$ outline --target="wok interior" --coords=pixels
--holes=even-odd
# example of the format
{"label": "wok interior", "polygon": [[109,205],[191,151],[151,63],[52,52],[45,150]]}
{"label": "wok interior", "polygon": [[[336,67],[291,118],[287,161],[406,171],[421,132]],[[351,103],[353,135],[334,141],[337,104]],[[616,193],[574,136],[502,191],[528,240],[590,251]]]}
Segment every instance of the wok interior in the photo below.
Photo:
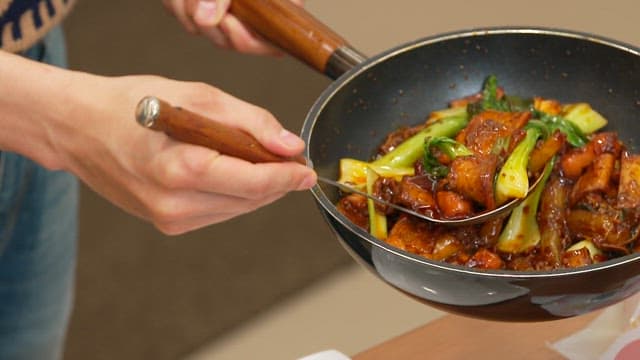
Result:
{"label": "wok interior", "polygon": [[[470,32],[423,40],[389,52],[367,62],[360,68],[338,80],[319,100],[307,121],[304,133],[308,133],[309,156],[319,174],[331,178],[338,178],[338,159],[346,157],[368,160],[387,134],[402,125],[413,125],[423,122],[431,111],[445,108],[450,100],[472,94],[479,91],[485,78],[494,73],[507,94],[526,97],[539,96],[557,99],[563,102],[588,102],[610,122],[605,130],[616,131],[622,141],[636,151],[634,140],[640,128],[640,58],[634,49],[579,34],[552,31],[526,30],[496,30],[488,32]],[[388,246],[352,226],[333,206],[338,200],[338,190],[323,186],[316,195],[325,211],[360,237],[365,237],[375,246]],[[617,262],[637,257],[633,254],[607,262]],[[420,262],[433,263],[428,260],[407,254]],[[582,270],[558,270],[553,273],[577,272]],[[441,264],[445,267],[459,268],[455,265]]]}

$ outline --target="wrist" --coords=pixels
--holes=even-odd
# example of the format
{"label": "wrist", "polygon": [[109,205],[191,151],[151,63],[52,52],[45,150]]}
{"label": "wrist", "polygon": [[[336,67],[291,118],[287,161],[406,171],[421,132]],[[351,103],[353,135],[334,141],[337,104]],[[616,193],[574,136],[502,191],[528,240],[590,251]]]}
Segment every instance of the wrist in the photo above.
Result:
{"label": "wrist", "polygon": [[0,51],[0,76],[3,80],[0,84],[0,114],[0,125],[4,131],[0,132],[0,149],[15,152],[25,156],[50,169],[65,169],[65,164],[60,144],[65,140],[59,138],[65,131],[73,128],[75,119],[73,114],[78,112],[76,94],[84,92],[78,87],[82,82],[82,78],[89,75],[75,72],[40,63]]}

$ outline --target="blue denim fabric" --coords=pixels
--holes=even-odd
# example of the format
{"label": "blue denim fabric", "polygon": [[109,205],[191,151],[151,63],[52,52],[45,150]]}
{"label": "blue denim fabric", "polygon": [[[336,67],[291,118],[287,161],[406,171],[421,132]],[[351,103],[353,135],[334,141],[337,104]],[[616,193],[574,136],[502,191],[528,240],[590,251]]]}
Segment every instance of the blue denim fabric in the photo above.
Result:
{"label": "blue denim fabric", "polygon": [[[78,184],[76,179],[68,173],[46,170],[28,159],[14,153],[0,152],[0,360],[38,360],[61,359],[64,340],[72,305],[76,251],[77,223]],[[60,28],[51,32],[41,43],[24,53],[26,57],[60,66],[66,66],[64,40]]]}

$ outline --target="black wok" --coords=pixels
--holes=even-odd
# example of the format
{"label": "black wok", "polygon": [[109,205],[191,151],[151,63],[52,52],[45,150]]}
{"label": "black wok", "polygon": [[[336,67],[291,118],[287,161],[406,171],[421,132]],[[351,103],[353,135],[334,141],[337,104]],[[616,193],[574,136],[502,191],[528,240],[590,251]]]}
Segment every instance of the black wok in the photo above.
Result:
{"label": "black wok", "polygon": [[[318,67],[318,51],[307,57],[305,49],[290,50],[300,41],[310,48],[319,47],[321,53],[332,46],[319,35],[327,29],[314,25],[313,30],[302,30],[292,38],[281,38],[282,34],[269,30],[278,21],[272,13],[281,11],[287,1],[256,1],[234,0],[236,14],[250,22],[262,33],[319,70],[339,78],[324,91],[310,110],[303,127],[302,137],[307,143],[306,153],[319,175],[337,179],[339,159],[345,157],[369,159],[386,134],[401,126],[421,123],[431,111],[446,107],[449,100],[476,93],[488,74],[495,74],[509,94],[525,96],[538,95],[567,102],[587,101],[609,120],[608,130],[617,131],[622,140],[633,147],[636,134],[640,133],[640,56],[637,48],[593,35],[563,30],[524,28],[498,28],[463,31],[430,37],[402,45],[365,60],[333,34],[327,38],[339,40]],[[338,239],[355,259],[393,287],[420,301],[445,311],[485,319],[508,321],[534,321],[559,319],[583,314],[621,301],[640,290],[640,255],[634,254],[583,268],[542,272],[480,271],[425,259],[393,247],[373,237],[338,212],[335,207],[339,194],[336,189],[318,184],[312,191],[322,214]],[[246,8],[258,14],[263,4],[266,10],[256,23],[247,15]],[[285,31],[296,32],[300,24],[285,26]]]}

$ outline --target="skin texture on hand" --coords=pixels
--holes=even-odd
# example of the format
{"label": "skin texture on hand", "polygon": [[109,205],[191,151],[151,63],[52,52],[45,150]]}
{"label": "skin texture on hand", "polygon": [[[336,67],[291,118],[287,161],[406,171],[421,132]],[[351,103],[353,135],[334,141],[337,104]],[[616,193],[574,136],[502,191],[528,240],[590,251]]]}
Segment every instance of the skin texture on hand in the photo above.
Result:
{"label": "skin texture on hand", "polygon": [[[0,127],[14,130],[0,133],[0,148],[18,152],[51,169],[64,169],[75,174],[92,189],[126,211],[149,221],[165,234],[180,234],[235,217],[271,203],[291,191],[308,189],[316,182],[315,174],[311,169],[293,162],[254,164],[201,147],[177,142],[160,133],[144,128],[136,123],[134,115],[136,105],[144,96],[153,95],[174,104],[249,132],[271,151],[282,156],[291,156],[301,153],[305,145],[301,139],[282,128],[275,118],[265,110],[240,100],[206,84],[175,81],[153,76],[131,76],[110,78],[59,69],[0,52],[0,93],[5,94],[0,100],[3,116],[0,120]],[[47,82],[35,81],[47,77]]]}
{"label": "skin texture on hand", "polygon": [[[227,49],[231,49],[243,53],[261,55],[271,55],[276,56],[283,55],[280,51],[254,33],[238,19],[227,11],[232,0],[162,0],[165,8],[174,15],[187,31],[193,34],[201,34],[213,42],[216,46]],[[290,0],[296,4],[303,7],[303,0]]]}

